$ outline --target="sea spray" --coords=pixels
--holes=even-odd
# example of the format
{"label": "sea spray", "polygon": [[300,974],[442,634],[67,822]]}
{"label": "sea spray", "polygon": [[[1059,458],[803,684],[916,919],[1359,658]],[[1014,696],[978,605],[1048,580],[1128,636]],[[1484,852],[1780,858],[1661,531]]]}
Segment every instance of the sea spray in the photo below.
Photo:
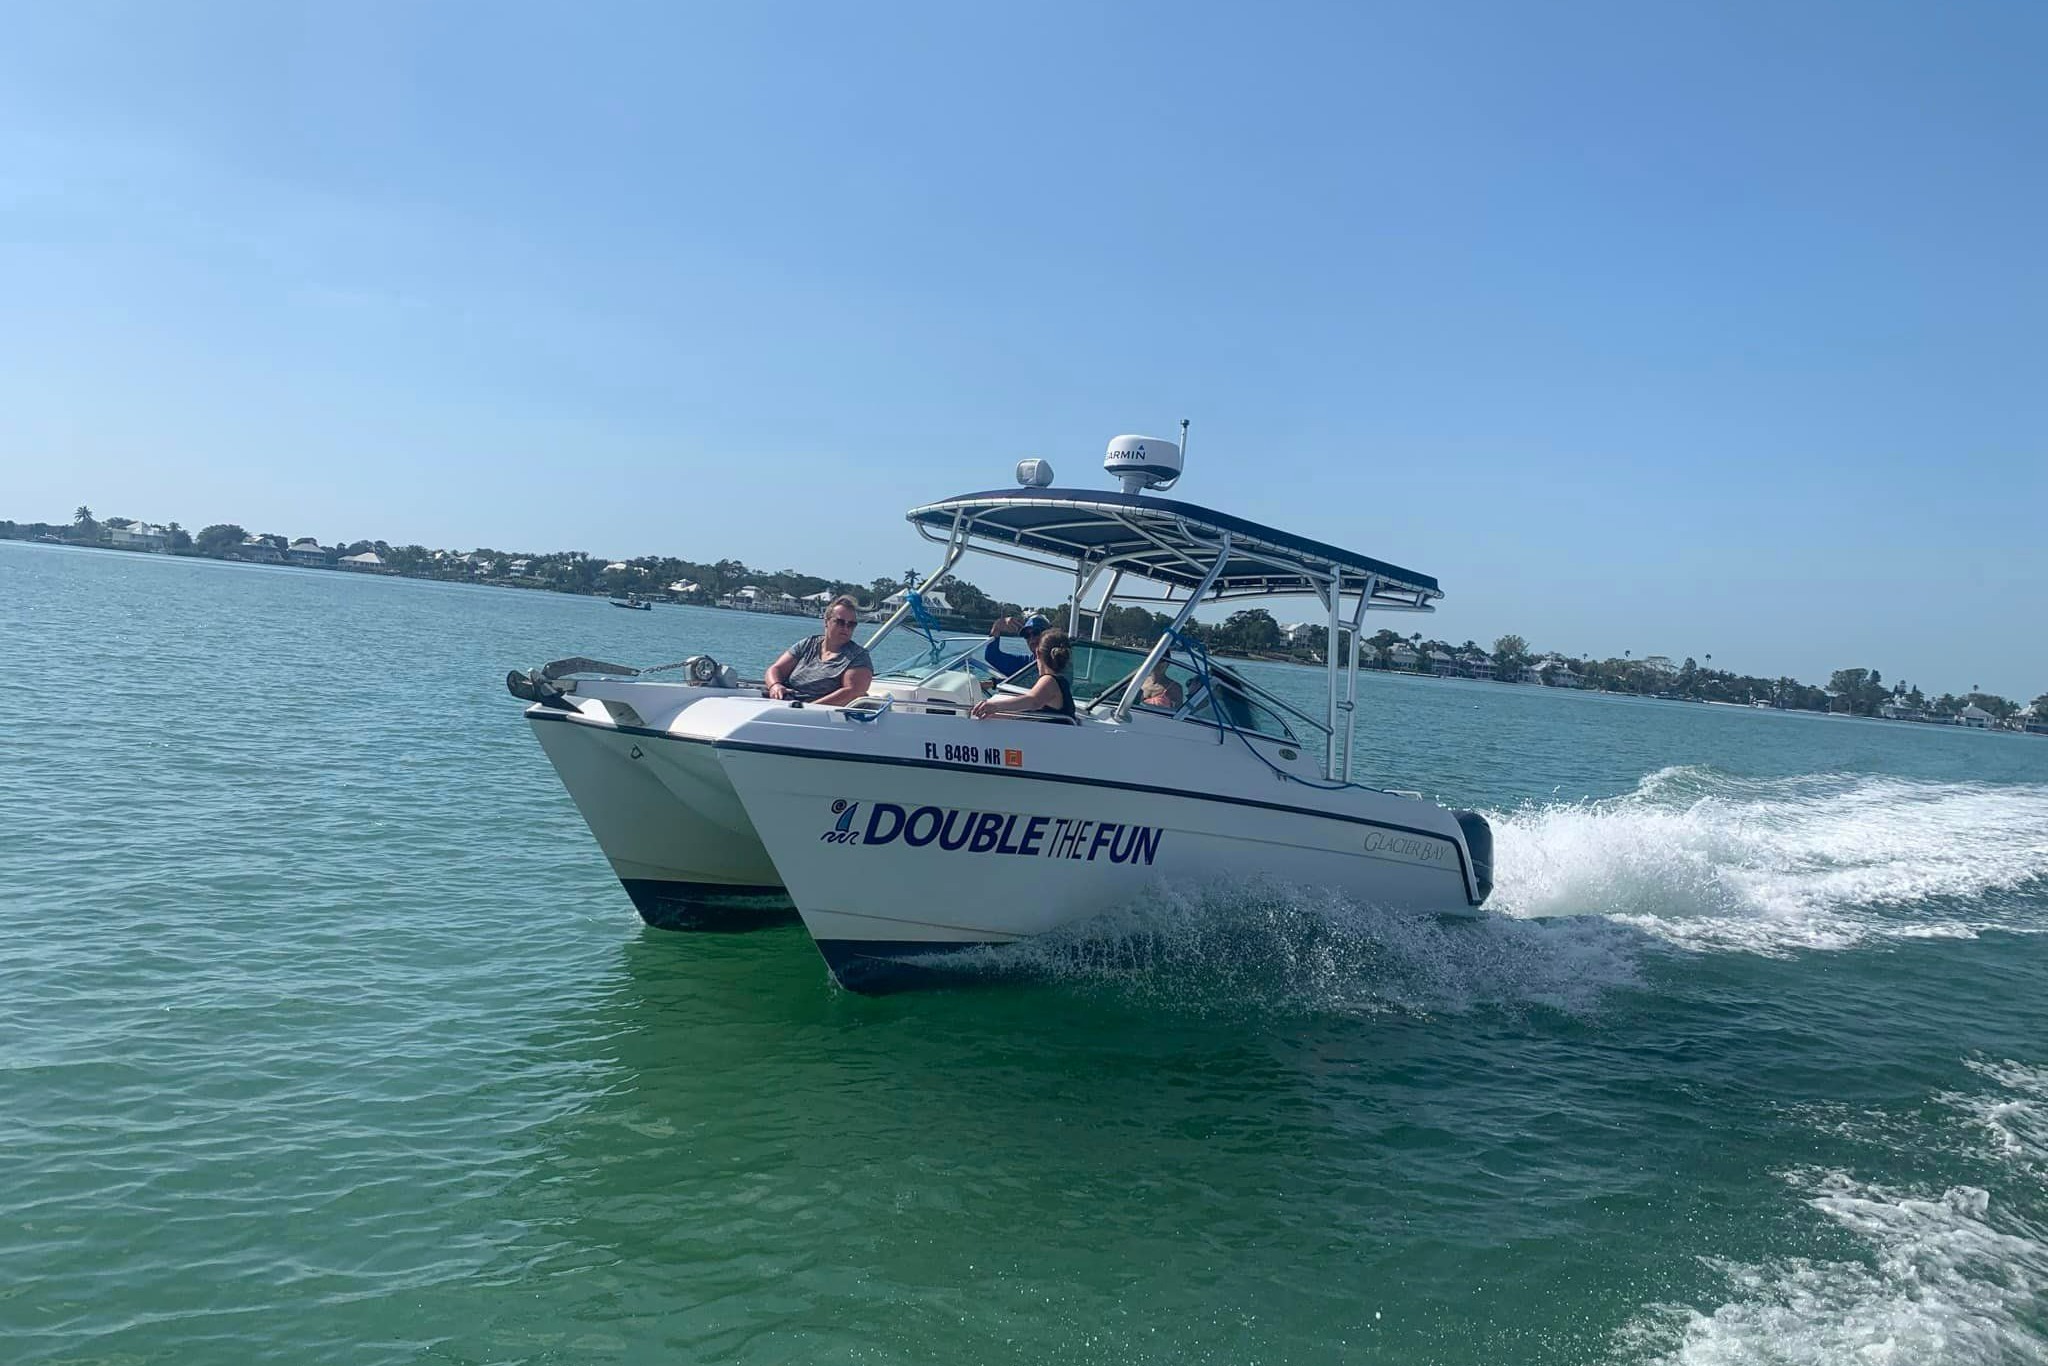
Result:
{"label": "sea spray", "polygon": [[1823,1221],[1861,1248],[1862,1258],[1788,1256],[1757,1264],[1704,1256],[1731,1298],[1708,1311],[1668,1303],[1648,1306],[1617,1335],[1616,1359],[1699,1366],[1711,1363],[1953,1362],[2048,1363],[2048,1346],[2037,1333],[2048,1284],[2048,1246],[2041,1233],[1981,1188],[1961,1184],[1923,1195],[1862,1181],[1845,1171],[1795,1170],[1786,1177]]}
{"label": "sea spray", "polygon": [[1902,939],[2044,929],[2037,901],[2001,895],[2048,879],[2048,786],[1929,782],[1868,775],[1818,775],[1746,780],[1687,765],[1659,770],[1618,798],[1488,813],[1496,833],[1496,887],[1490,908],[1518,918],[1597,915],[1622,919],[1674,944],[1693,949],[1735,949],[1770,954],[1848,947],[1873,937]]}
{"label": "sea spray", "polygon": [[1023,942],[950,954],[945,965],[1000,979],[1031,979],[1108,990],[1158,1008],[1205,1014],[1456,1013],[1484,1006],[1540,1006],[1577,1014],[1594,1011],[1607,991],[1638,985],[1639,932],[1595,921],[1549,924],[1486,916],[1477,920],[1397,913],[1355,904],[1335,892],[1251,877],[1192,886],[1161,884],[1122,909]]}

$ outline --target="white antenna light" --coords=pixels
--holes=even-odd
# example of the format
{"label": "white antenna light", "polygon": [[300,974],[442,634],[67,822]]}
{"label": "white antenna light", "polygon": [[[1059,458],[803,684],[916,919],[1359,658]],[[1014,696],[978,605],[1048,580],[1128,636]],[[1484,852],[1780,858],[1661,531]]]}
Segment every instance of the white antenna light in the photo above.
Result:
{"label": "white antenna light", "polygon": [[1016,482],[1025,487],[1048,487],[1053,483],[1054,473],[1050,462],[1042,459],[1026,459],[1018,462],[1015,472]]}

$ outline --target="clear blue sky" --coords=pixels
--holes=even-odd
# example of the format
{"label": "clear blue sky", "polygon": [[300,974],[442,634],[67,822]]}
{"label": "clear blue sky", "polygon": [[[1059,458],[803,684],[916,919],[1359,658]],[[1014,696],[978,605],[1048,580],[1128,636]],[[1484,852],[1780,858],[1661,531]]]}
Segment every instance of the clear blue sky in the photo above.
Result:
{"label": "clear blue sky", "polygon": [[[2048,691],[2048,8],[2040,4],[1423,4],[1389,7],[264,4],[12,5],[0,44],[0,517],[66,519],[72,509],[335,538],[718,558],[865,578],[932,560],[900,518],[913,502],[1002,483],[1019,456],[1052,458],[1064,483],[1097,486],[1106,438],[1196,420],[1184,496],[1438,574],[1449,593],[1429,632],[1598,653],[1714,654],[1716,666],[1807,677],[1861,664],[1941,690]],[[1037,597],[1036,585],[989,572],[984,585]]]}

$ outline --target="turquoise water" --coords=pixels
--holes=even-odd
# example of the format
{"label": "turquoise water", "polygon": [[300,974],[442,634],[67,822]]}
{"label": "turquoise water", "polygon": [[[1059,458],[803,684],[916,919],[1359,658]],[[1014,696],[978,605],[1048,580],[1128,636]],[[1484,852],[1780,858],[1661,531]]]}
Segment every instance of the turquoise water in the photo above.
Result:
{"label": "turquoise water", "polygon": [[[865,999],[837,991],[799,928],[716,938],[642,928],[501,685],[505,669],[573,651],[651,664],[703,650],[757,665],[802,623],[675,608],[628,615],[598,600],[0,543],[0,632],[14,692],[0,728],[0,1352],[9,1362],[2048,1362],[2048,741],[1394,677],[1365,680],[1364,776],[1491,811],[1499,834],[1497,915],[1474,925],[1391,919],[1308,892],[1256,885],[1165,889],[1092,937],[1041,946],[1043,984]],[[1320,680],[1276,668],[1270,676],[1312,698]]]}

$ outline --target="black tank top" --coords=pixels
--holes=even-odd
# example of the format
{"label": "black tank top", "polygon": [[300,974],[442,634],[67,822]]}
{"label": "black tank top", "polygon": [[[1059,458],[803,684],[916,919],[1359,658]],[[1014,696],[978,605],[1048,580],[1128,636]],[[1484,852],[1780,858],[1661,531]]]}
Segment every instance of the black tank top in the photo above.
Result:
{"label": "black tank top", "polygon": [[1059,690],[1060,698],[1058,705],[1041,708],[1041,713],[1059,715],[1072,719],[1077,716],[1070,685],[1064,677],[1054,674],[1052,678]]}

